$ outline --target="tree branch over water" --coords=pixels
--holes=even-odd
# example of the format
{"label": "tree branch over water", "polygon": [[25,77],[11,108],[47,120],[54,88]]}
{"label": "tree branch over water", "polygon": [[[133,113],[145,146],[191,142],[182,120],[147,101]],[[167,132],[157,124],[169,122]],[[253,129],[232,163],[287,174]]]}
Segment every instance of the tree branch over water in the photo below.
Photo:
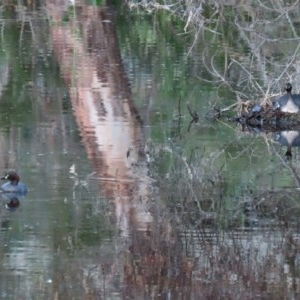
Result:
{"label": "tree branch over water", "polygon": [[[300,65],[298,61],[300,40],[300,33],[295,23],[299,19],[295,10],[299,1],[284,6],[278,1],[270,1],[268,6],[260,1],[254,5],[251,1],[233,6],[224,1],[213,2],[180,0],[182,1],[166,1],[163,6],[156,1],[128,1],[129,8],[144,8],[149,13],[159,10],[163,10],[182,19],[185,24],[182,32],[190,34],[194,33],[194,39],[188,52],[190,56],[200,57],[197,53],[202,53],[203,65],[211,76],[211,82],[219,85],[226,84],[236,95],[246,99],[267,99],[270,93],[274,95],[281,91],[286,82],[292,81],[296,89],[300,91]],[[206,81],[208,76],[196,75],[199,79]],[[210,42],[207,46],[205,42],[209,38]],[[281,59],[269,59],[276,56]],[[223,68],[219,61],[224,61]],[[217,58],[218,64],[214,63]]]}

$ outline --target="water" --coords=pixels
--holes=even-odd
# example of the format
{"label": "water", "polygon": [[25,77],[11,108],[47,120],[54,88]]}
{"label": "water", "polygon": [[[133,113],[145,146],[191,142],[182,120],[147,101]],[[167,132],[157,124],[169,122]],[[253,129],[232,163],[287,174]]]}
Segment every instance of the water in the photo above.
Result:
{"label": "water", "polygon": [[[8,200],[1,199],[1,293],[0,297],[4,299],[29,299],[52,298],[57,289],[70,289],[64,284],[59,288],[59,275],[72,264],[72,257],[81,255],[82,249],[101,245],[111,240],[111,229],[106,215],[108,210],[104,195],[101,192],[86,151],[71,109],[69,91],[60,74],[59,68],[54,58],[47,32],[47,24],[41,19],[37,19],[41,26],[36,28],[34,33],[28,22],[24,23],[23,33],[16,17],[16,21],[3,19],[2,23],[5,27],[2,38],[1,52],[6,54],[1,59],[1,100],[0,109],[1,169],[3,174],[7,169],[16,169],[30,190],[26,198],[20,200],[19,206],[13,210],[4,208]],[[33,34],[41,34],[38,47],[33,46]],[[10,40],[10,33],[14,36],[15,40]]]}
{"label": "water", "polygon": [[[62,7],[58,10],[49,4],[44,8],[51,23],[38,12],[23,23],[21,16],[8,9],[2,12],[3,33],[1,42],[0,75],[0,170],[16,169],[31,191],[13,210],[5,207],[9,200],[2,198],[0,209],[0,299],[82,299],[88,297],[92,299],[167,299],[209,297],[211,285],[223,295],[237,288],[242,291],[252,288],[250,295],[263,294],[260,282],[265,274],[267,290],[273,284],[280,289],[292,293],[288,280],[298,280],[292,268],[298,265],[298,255],[293,245],[298,245],[297,225],[298,207],[297,196],[298,152],[295,148],[292,164],[284,160],[284,152],[268,132],[254,134],[225,119],[211,122],[204,117],[212,106],[224,107],[235,102],[235,91],[255,99],[259,93],[258,88],[250,93],[250,83],[241,85],[246,75],[236,64],[229,76],[235,83],[230,86],[219,85],[212,74],[212,61],[220,71],[226,62],[225,41],[217,39],[211,31],[205,32],[195,44],[192,36],[182,34],[183,22],[161,16],[155,23],[151,15],[119,10],[115,11],[94,6]],[[199,121],[189,125],[192,120],[187,105],[199,115]],[[249,48],[244,47],[245,65],[251,52]],[[236,42],[228,37],[228,52]],[[254,67],[253,74],[261,74],[261,68]],[[271,270],[267,264],[274,259]],[[215,61],[209,51],[215,51]],[[285,265],[285,276],[280,270]]]}

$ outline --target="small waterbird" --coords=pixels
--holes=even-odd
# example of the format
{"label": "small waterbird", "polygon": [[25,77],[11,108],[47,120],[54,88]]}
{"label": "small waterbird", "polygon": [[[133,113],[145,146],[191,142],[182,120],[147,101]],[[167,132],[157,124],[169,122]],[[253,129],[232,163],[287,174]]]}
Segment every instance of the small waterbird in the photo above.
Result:
{"label": "small waterbird", "polygon": [[8,171],[2,178],[1,176],[1,180],[7,180],[1,187],[1,191],[5,193],[14,193],[25,194],[28,192],[28,188],[27,185],[19,181],[20,179],[19,175],[14,171]]}

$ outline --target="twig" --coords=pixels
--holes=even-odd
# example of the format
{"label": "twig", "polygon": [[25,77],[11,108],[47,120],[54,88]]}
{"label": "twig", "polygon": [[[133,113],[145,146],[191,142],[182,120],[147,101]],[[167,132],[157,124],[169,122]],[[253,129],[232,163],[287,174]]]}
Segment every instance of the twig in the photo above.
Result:
{"label": "twig", "polygon": [[199,116],[197,112],[196,111],[192,112],[190,107],[188,103],[187,106],[190,114],[192,118],[192,119],[188,127],[188,131],[187,129],[188,133],[192,124],[193,123],[197,123],[199,120]]}

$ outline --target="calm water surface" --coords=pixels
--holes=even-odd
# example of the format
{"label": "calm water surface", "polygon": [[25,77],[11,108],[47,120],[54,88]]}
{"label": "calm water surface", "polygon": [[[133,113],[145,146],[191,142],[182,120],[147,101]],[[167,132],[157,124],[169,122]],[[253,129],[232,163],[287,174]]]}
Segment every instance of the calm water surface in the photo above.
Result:
{"label": "calm water surface", "polygon": [[[2,198],[0,213],[0,298],[5,299],[52,299],[58,294],[62,297],[80,299],[88,293],[92,299],[106,299],[115,299],[130,296],[123,291],[121,251],[125,249],[130,235],[148,233],[146,224],[151,224],[150,209],[138,214],[134,224],[141,227],[132,231],[124,214],[132,209],[128,203],[121,200],[134,198],[134,194],[124,194],[128,183],[121,164],[132,159],[131,144],[127,142],[128,131],[137,130],[132,121],[123,119],[121,112],[116,121],[105,116],[98,122],[107,132],[111,130],[112,142],[102,134],[95,133],[92,124],[81,118],[82,111],[74,105],[74,94],[83,95],[86,104],[99,86],[89,87],[85,81],[79,82],[84,88],[76,90],[72,85],[73,78],[80,78],[80,73],[98,73],[92,59],[95,49],[92,45],[88,56],[79,43],[73,42],[80,62],[77,70],[69,76],[61,62],[57,50],[61,44],[61,28],[51,28],[43,18],[35,18],[35,36],[28,22],[22,28],[20,21],[5,16],[1,21],[5,23],[0,50],[4,55],[0,59],[1,76],[0,97],[0,170],[16,169],[25,183],[29,186],[30,191],[17,208],[8,209],[4,206],[10,201]],[[150,150],[150,167],[147,175],[155,174],[161,183],[155,184],[149,179],[147,186],[158,186],[165,181],[160,196],[161,202],[168,205],[186,197],[172,186],[170,178],[177,182],[177,187],[184,185],[180,180],[190,172],[177,174],[180,164],[191,160],[190,169],[199,186],[198,178],[212,182],[219,175],[223,180],[222,201],[236,201],[250,190],[256,191],[296,187],[290,169],[281,167],[284,150],[274,144],[270,135],[245,132],[234,123],[209,121],[205,119],[206,112],[214,105],[221,107],[234,103],[233,94],[228,90],[200,80],[196,75],[200,69],[204,69],[200,54],[187,55],[188,47],[193,41],[182,35],[156,33],[149,16],[139,17],[132,15],[133,20],[121,13],[115,22],[121,55],[122,69],[108,74],[123,88],[118,97],[132,98],[143,122],[140,132]],[[188,130],[191,119],[186,104],[199,113],[200,121]],[[109,93],[112,83],[99,80],[103,97]],[[121,154],[113,149],[114,143],[123,147]],[[88,287],[91,282],[97,292],[96,296]],[[91,150],[87,145],[97,144],[98,149]],[[122,71],[129,81],[117,76]],[[112,174],[121,179],[117,185]],[[96,154],[100,151],[107,151],[106,156]],[[127,252],[134,252],[134,242]],[[261,242],[262,234],[253,238]],[[102,64],[103,69],[108,67],[107,61]],[[80,13],[75,24],[80,24]],[[158,219],[162,223],[163,217],[158,214]],[[144,183],[147,179],[142,176],[140,180]],[[148,30],[147,39],[142,39]],[[112,169],[115,163],[118,171]],[[195,255],[200,252],[194,248]]]}
{"label": "calm water surface", "polygon": [[[72,111],[67,87],[60,75],[59,68],[54,58],[49,39],[46,34],[47,28],[43,20],[36,19],[42,26],[40,34],[42,44],[36,47],[29,43],[32,39],[32,31],[26,21],[22,33],[20,21],[2,20],[5,26],[0,51],[6,55],[1,55],[1,82],[0,123],[1,157],[0,168],[2,173],[9,169],[17,169],[22,181],[28,185],[30,190],[27,196],[19,199],[20,203],[17,208],[7,209],[4,205],[10,201],[2,197],[1,201],[0,220],[1,227],[0,236],[1,261],[0,274],[0,299],[50,299],[54,297],[55,285],[62,271],[66,269],[73,257],[84,257],[92,247],[104,245],[111,240],[111,228],[106,215],[108,210],[107,200],[102,194],[97,180],[83,144]],[[62,289],[70,290],[72,286],[63,286]],[[10,40],[11,35],[15,37],[15,41]]]}

